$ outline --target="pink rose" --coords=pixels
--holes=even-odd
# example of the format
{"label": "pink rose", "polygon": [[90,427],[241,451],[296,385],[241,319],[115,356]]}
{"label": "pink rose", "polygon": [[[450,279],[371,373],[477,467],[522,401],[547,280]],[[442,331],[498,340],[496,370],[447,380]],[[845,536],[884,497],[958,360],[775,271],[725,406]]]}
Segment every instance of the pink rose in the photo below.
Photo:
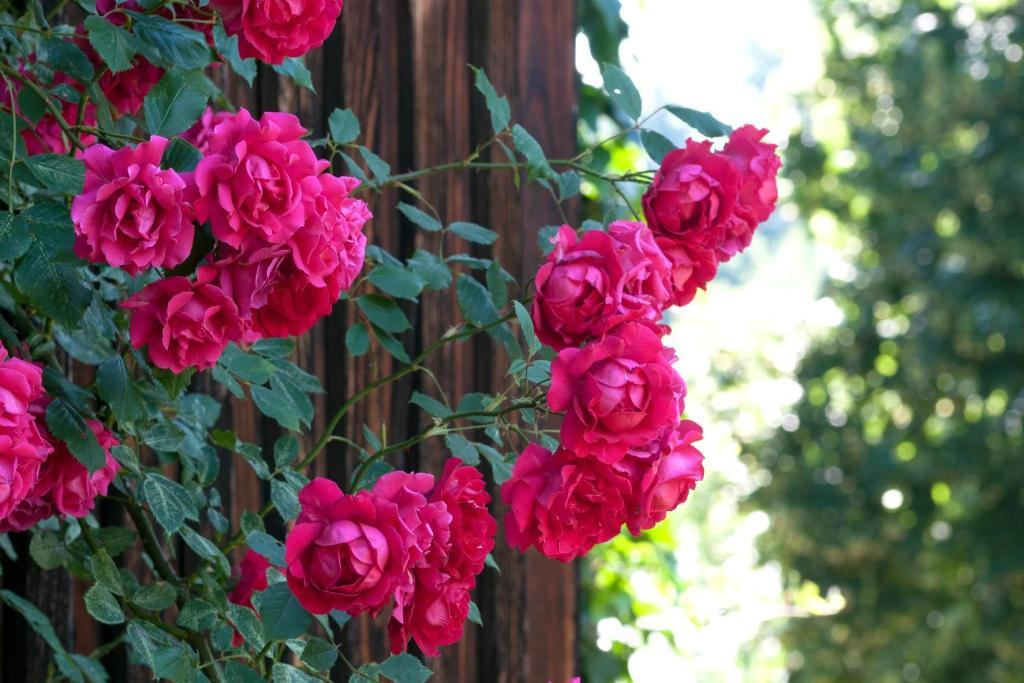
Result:
{"label": "pink rose", "polygon": [[16,530],[34,522],[32,518],[41,513],[42,504],[34,502],[22,506],[23,501],[30,497],[38,480],[42,463],[52,449],[41,433],[34,411],[35,405],[44,398],[41,367],[33,363],[8,356],[6,349],[0,346],[0,527]]}
{"label": "pink rose", "polygon": [[212,5],[220,11],[227,33],[239,36],[239,52],[243,58],[254,57],[271,64],[280,64],[288,57],[299,57],[322,45],[333,29],[342,9],[343,0],[305,0],[296,2],[285,0],[213,0]]}
{"label": "pink rose", "polygon": [[568,448],[592,454],[603,462],[614,463],[629,449],[654,440],[678,420],[683,407],[684,383],[672,367],[673,353],[663,346],[655,327],[649,324],[631,321],[622,324],[580,349],[563,349],[551,363],[551,383],[547,396],[551,410],[567,411],[561,428],[562,443]]}
{"label": "pink rose", "polygon": [[700,142],[690,139],[684,149],[676,149],[666,155],[651,185],[642,198],[643,210],[649,226],[655,235],[687,240],[706,248],[716,249],[722,244],[739,193],[741,178],[733,163],[723,156],[712,152],[709,140]]}
{"label": "pink rose", "polygon": [[0,518],[0,533],[9,533],[28,530],[33,527],[41,521],[51,517],[54,513],[52,502],[46,497],[38,497],[30,495],[20,501],[14,509],[4,518]]}
{"label": "pink rose", "polygon": [[507,541],[522,552],[532,545],[547,557],[566,562],[586,554],[594,545],[609,540],[619,532],[628,515],[632,486],[628,477],[589,454],[582,454],[561,446],[554,454],[539,446],[531,444],[520,455],[513,469],[512,477],[501,486],[501,498],[512,509],[505,519]]}
{"label": "pink rose", "polygon": [[660,320],[664,309],[671,305],[673,297],[673,288],[672,284],[673,264],[662,252],[649,228],[641,222],[619,220],[609,224],[609,233],[615,241],[624,269],[621,307],[626,312],[628,317],[656,322]]}
{"label": "pink rose", "polygon": [[726,237],[719,249],[719,259],[725,261],[749,246],[753,233],[757,226],[768,218],[774,209],[777,199],[776,177],[782,163],[775,151],[776,145],[760,142],[769,131],[747,124],[735,130],[722,151],[722,155],[734,164],[742,177],[733,220],[729,224]]}
{"label": "pink rose", "polygon": [[646,461],[638,470],[640,476],[634,478],[634,498],[637,507],[626,521],[632,534],[639,535],[644,529],[650,529],[665,518],[666,514],[685,502],[689,494],[703,478],[703,454],[691,444],[702,438],[702,428],[693,421],[682,421],[678,427],[669,431],[660,441],[655,443],[655,459]]}
{"label": "pink rose", "polygon": [[714,278],[717,272],[717,262],[715,251],[684,240],[663,237],[659,237],[655,240],[671,264],[670,281],[673,305],[682,306],[692,301],[698,288],[704,290],[708,282]]}
{"label": "pink rose", "polygon": [[297,336],[306,332],[321,318],[330,313],[342,290],[347,290],[362,267],[366,240],[361,228],[370,215],[365,203],[347,196],[357,181],[324,174],[317,178],[325,190],[317,196],[309,221],[297,230],[284,244],[272,245],[254,237],[247,240],[239,250],[220,250],[212,263],[201,267],[198,274],[200,282],[214,282],[238,303],[240,315],[248,322],[247,340],[269,337]]}
{"label": "pink rose", "polygon": [[53,452],[47,457],[41,468],[37,485],[31,495],[39,497],[45,496],[52,504],[56,512],[68,517],[83,518],[95,507],[95,497],[107,494],[110,484],[117,474],[119,466],[110,451],[120,441],[97,420],[88,420],[89,425],[105,454],[105,464],[91,474],[69,451],[64,443],[45,434],[53,448]]}
{"label": "pink rose", "polygon": [[[453,644],[462,638],[465,621],[468,617],[471,585],[465,582],[446,577],[436,582],[425,581],[418,573],[415,588],[415,598],[403,611],[397,603],[388,625],[390,648],[393,653],[405,651],[410,635],[426,656],[440,656],[439,647]],[[405,624],[400,623],[399,619],[404,619]]]}
{"label": "pink rose", "polygon": [[[265,590],[268,586],[266,571],[271,565],[268,560],[251,550],[248,550],[240,563],[236,566],[234,574],[236,583],[228,597],[229,602],[247,607],[254,610],[252,599],[252,594]],[[236,629],[233,638],[233,647],[241,647],[244,642],[243,636]]]}
{"label": "pink rose", "polygon": [[494,549],[497,524],[488,508],[491,498],[486,489],[486,482],[478,469],[465,464],[458,458],[449,458],[445,463],[443,472],[429,499],[444,503],[452,518],[451,527],[453,531],[448,562],[445,569],[449,574],[468,581],[471,588],[475,583],[475,578],[483,569],[487,555]]}
{"label": "pink rose", "polygon": [[199,196],[194,205],[198,222],[209,222],[215,238],[238,249],[249,235],[253,235],[273,244],[284,243],[307,222],[314,201],[323,189],[318,176],[329,162],[318,160],[309,144],[300,138],[307,133],[294,115],[274,112],[264,113],[257,121],[244,108],[215,127],[209,141],[209,153],[200,161],[194,173]]}
{"label": "pink rose", "polygon": [[179,175],[176,171],[160,169],[161,160],[169,140],[154,135],[149,141],[115,150],[100,144],[92,145],[82,154],[86,169],[83,193],[73,199],[71,214],[76,235],[75,253],[82,258],[119,267],[133,275],[151,267],[172,268],[185,260],[191,252],[195,231],[189,202],[191,174]]}
{"label": "pink rose", "polygon": [[[117,114],[131,116],[137,114],[150,90],[159,82],[164,73],[163,69],[152,64],[143,57],[139,56],[132,67],[125,71],[116,73],[106,70],[99,80],[99,87]],[[92,61],[99,67],[101,62],[97,58]],[[92,57],[95,52],[91,50],[86,52]]]}
{"label": "pink rose", "polygon": [[[28,156],[45,153],[66,154],[73,148],[57,120],[48,110],[38,122],[29,121],[19,109],[18,111],[25,125],[20,133]],[[83,89],[80,84],[61,72],[56,72],[48,84],[43,84],[45,89],[51,89],[61,85],[65,85],[81,93]],[[65,122],[78,122],[79,104],[56,99],[55,103],[60,109]],[[89,102],[86,106],[82,119],[82,124],[91,127],[96,125],[95,104]],[[12,94],[5,82],[0,81],[0,103],[10,107],[12,102]],[[34,63],[36,58],[34,54],[29,57],[28,63],[21,63],[18,70],[24,75],[37,81],[30,72],[28,65]],[[96,141],[95,135],[79,134],[79,141],[86,148]],[[23,86],[20,82],[12,79],[13,93],[15,99]]]}
{"label": "pink rose", "polygon": [[325,614],[337,608],[355,616],[367,610],[374,615],[384,607],[395,590],[408,581],[409,543],[403,534],[397,506],[368,491],[361,491],[353,495],[344,495],[335,483],[323,478],[316,478],[303,488],[299,496],[302,511],[286,539],[286,575],[289,586],[302,605],[313,614]]}
{"label": "pink rose", "polygon": [[156,281],[123,302],[122,306],[132,311],[129,330],[132,345],[136,348],[147,346],[150,359],[156,366],[179,373],[190,367],[205,369],[213,366],[228,343],[241,339],[243,327],[236,305],[221,289],[210,284],[195,283],[184,277],[178,276]]}
{"label": "pink rose", "polygon": [[216,126],[222,122],[233,118],[235,114],[225,111],[214,111],[208,106],[194,125],[179,136],[185,140],[195,146],[201,153],[206,154],[210,151],[210,146]]}
{"label": "pink rose", "polygon": [[536,294],[532,308],[532,317],[538,339],[557,350],[577,346],[591,337],[599,335],[619,312],[621,301],[624,272],[612,236],[600,231],[589,231],[580,239],[569,226],[562,226],[553,239],[554,249],[540,268],[535,279]]}

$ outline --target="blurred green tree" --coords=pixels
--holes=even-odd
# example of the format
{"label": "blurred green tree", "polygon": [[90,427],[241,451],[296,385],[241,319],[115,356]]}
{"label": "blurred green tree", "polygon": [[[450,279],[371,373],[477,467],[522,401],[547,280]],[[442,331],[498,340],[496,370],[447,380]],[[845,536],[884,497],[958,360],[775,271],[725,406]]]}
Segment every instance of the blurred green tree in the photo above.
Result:
{"label": "blurred green tree", "polygon": [[805,357],[798,375],[805,395],[770,443],[749,446],[773,477],[748,503],[770,513],[772,527],[762,538],[765,557],[780,561],[792,587],[806,581],[841,590],[847,607],[832,616],[788,620],[781,629],[794,681],[997,681],[1024,681],[1024,435],[1024,62],[1024,3],[993,0],[821,1],[821,13],[830,38],[825,77],[809,102],[807,127],[789,146],[786,166],[797,200],[816,238],[832,242],[837,255],[825,293],[844,319]]}

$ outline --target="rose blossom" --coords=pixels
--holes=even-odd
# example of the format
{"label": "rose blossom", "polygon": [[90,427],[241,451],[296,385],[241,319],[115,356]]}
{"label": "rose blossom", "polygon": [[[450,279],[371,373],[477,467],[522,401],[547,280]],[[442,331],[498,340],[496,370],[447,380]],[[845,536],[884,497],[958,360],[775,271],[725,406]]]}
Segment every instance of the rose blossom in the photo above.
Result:
{"label": "rose blossom", "polygon": [[240,315],[248,322],[247,340],[269,337],[297,336],[307,331],[321,318],[330,313],[342,290],[347,290],[362,267],[366,240],[361,228],[370,215],[365,203],[347,196],[358,181],[324,174],[317,179],[324,189],[318,196],[308,222],[296,231],[284,244],[272,245],[254,237],[247,240],[238,251],[220,250],[213,262],[199,269],[199,281],[216,283],[238,303]]}
{"label": "rose blossom", "polygon": [[9,357],[5,348],[0,345],[0,527],[14,530],[27,523],[35,523],[31,518],[40,512],[41,504],[31,504],[19,510],[20,503],[32,495],[32,489],[36,485],[43,460],[52,451],[52,447],[42,436],[35,416],[30,410],[33,404],[43,398],[41,367],[34,363]]}
{"label": "rose blossom", "polygon": [[318,175],[329,163],[318,159],[309,144],[300,138],[307,133],[294,115],[275,112],[264,113],[257,121],[244,109],[217,125],[210,137],[209,152],[199,163],[194,173],[199,196],[194,205],[198,222],[209,222],[215,238],[237,249],[250,234],[273,244],[282,244],[305,224],[314,201],[323,189]]}
{"label": "rose blossom", "polygon": [[663,312],[671,303],[673,298],[672,276],[673,264],[661,250],[649,228],[641,222],[620,220],[609,224],[609,233],[615,241],[624,269],[622,307],[632,317],[654,321],[660,320]]}
{"label": "rose blossom", "polygon": [[698,288],[705,289],[708,282],[714,278],[717,272],[717,262],[715,251],[687,241],[658,236],[656,242],[671,265],[669,280],[672,296],[672,304],[680,307],[692,301]]}
{"label": "rose blossom", "polygon": [[30,495],[37,497],[46,497],[52,504],[56,512],[68,517],[83,518],[95,507],[95,497],[106,494],[111,482],[117,474],[119,467],[110,450],[121,442],[97,420],[87,420],[88,424],[105,454],[105,462],[103,466],[91,473],[70,452],[63,442],[44,433],[53,448],[53,452],[47,457],[41,468],[38,482]]}
{"label": "rose blossom", "polygon": [[590,453],[604,462],[613,463],[622,457],[628,449],[651,441],[677,422],[683,407],[682,397],[685,391],[682,380],[672,367],[673,353],[663,346],[655,327],[646,323],[630,321],[622,324],[580,349],[563,349],[551,363],[551,383],[547,396],[551,410],[567,412],[561,428],[562,442],[566,447]]}
{"label": "rose blossom", "polygon": [[716,249],[723,243],[740,187],[740,174],[730,160],[712,151],[710,141],[697,141],[687,140],[686,148],[673,150],[664,157],[651,185],[642,197],[643,210],[649,226],[655,235],[687,240],[706,248]]}
{"label": "rose blossom", "polygon": [[[662,439],[653,444],[654,459],[640,459],[635,471],[639,476],[634,477],[634,490],[633,497],[636,507],[627,520],[630,531],[635,535],[653,527],[665,518],[666,514],[682,504],[703,477],[703,454],[691,444],[702,438],[702,428],[695,422],[684,420],[675,428],[666,433]],[[631,452],[623,462],[630,460]],[[641,458],[647,455],[641,452]]]}
{"label": "rose blossom", "polygon": [[565,562],[584,555],[595,545],[609,540],[617,534],[627,518],[632,487],[629,479],[613,467],[586,453],[579,453],[562,446],[554,453],[531,443],[516,460],[511,478],[501,486],[501,499],[512,508],[506,519],[506,533],[509,543],[524,552],[532,544],[545,556]]}
{"label": "rose blossom", "polygon": [[147,345],[150,359],[157,366],[179,374],[188,367],[203,369],[213,366],[228,343],[241,338],[243,329],[236,305],[222,290],[210,284],[195,283],[184,277],[178,276],[155,281],[123,302],[122,306],[132,311],[129,329],[132,346],[136,348]]}
{"label": "rose blossom", "polygon": [[40,522],[52,516],[54,512],[52,502],[46,497],[38,497],[30,495],[20,501],[5,518],[0,518],[0,533],[9,533],[28,530]]}
{"label": "rose blossom", "polygon": [[444,503],[452,517],[451,526],[453,530],[448,563],[445,568],[448,573],[469,581],[471,587],[475,583],[475,578],[483,569],[487,555],[493,550],[497,524],[487,508],[492,498],[487,492],[483,475],[474,467],[464,464],[461,459],[452,457],[446,460],[444,469],[429,499]]}
{"label": "rose blossom", "polygon": [[[242,560],[236,567],[234,573],[236,583],[228,597],[229,602],[247,607],[254,610],[252,599],[252,594],[265,590],[268,586],[266,571],[271,565],[265,558],[250,549],[246,553]],[[244,644],[244,638],[236,628],[233,638],[233,646],[237,648]]]}
{"label": "rose blossom", "polygon": [[239,37],[239,53],[243,58],[254,57],[271,64],[280,64],[288,57],[300,57],[323,44],[332,31],[342,9],[343,0],[304,0],[296,3],[285,0],[213,0],[212,4],[220,11],[227,33]]}
{"label": "rose blossom", "polygon": [[732,162],[741,175],[741,183],[733,219],[729,224],[726,237],[719,250],[719,260],[727,260],[749,245],[754,231],[758,225],[767,219],[774,209],[777,199],[776,177],[782,162],[775,152],[776,145],[760,142],[768,131],[747,124],[735,130],[722,151],[722,155]]}
{"label": "rose blossom", "polygon": [[352,495],[343,495],[336,483],[317,477],[304,487],[299,495],[301,512],[285,543],[287,581],[292,591],[307,610],[315,614],[325,614],[337,608],[355,616],[367,610],[374,615],[382,609],[394,591],[408,580],[409,546],[402,534],[397,506],[365,490]]}
{"label": "rose blossom", "polygon": [[536,296],[532,308],[532,318],[539,340],[557,350],[576,346],[601,332],[618,312],[621,302],[624,271],[614,241],[610,235],[601,231],[589,231],[580,239],[569,226],[562,226],[552,241],[554,249],[540,268],[535,279]]}
{"label": "rose blossom", "polygon": [[[131,116],[137,114],[150,90],[160,81],[164,73],[163,69],[151,63],[143,57],[137,56],[134,65],[125,71],[114,73],[108,69],[99,80],[99,87],[117,114]],[[103,64],[98,57],[91,60],[98,67]],[[86,52],[92,58],[94,51],[90,50]]]}
{"label": "rose blossom", "polygon": [[165,137],[153,136],[148,141],[114,150],[102,144],[94,144],[84,152],[85,180],[83,192],[73,199],[71,214],[76,236],[75,253],[82,258],[119,267],[134,275],[150,267],[171,268],[183,262],[191,252],[195,231],[189,202],[191,174],[179,175],[176,171],[160,169],[162,157],[169,142]]}
{"label": "rose blossom", "polygon": [[[18,107],[19,114],[26,125],[20,132],[26,152],[30,156],[44,153],[67,154],[72,148],[58,121],[48,109],[38,122],[28,121]],[[53,103],[60,109],[65,122],[78,121],[79,104],[55,98]],[[80,84],[61,72],[56,72],[49,84],[43,84],[44,88],[51,89],[64,84],[80,93],[84,90]],[[90,102],[86,106],[82,119],[82,125],[91,127],[96,125],[95,104]],[[0,103],[12,107],[12,93],[5,82],[0,79]],[[19,65],[19,72],[34,81],[38,81],[29,71],[28,65],[36,62],[34,53],[26,62]],[[84,149],[96,141],[95,135],[79,134],[79,141]],[[22,86],[20,81],[13,82],[13,97],[15,101]]]}
{"label": "rose blossom", "polygon": [[179,135],[181,138],[195,146],[202,153],[206,155],[209,151],[214,129],[222,122],[233,118],[235,114],[225,111],[215,111],[208,106],[194,125]]}

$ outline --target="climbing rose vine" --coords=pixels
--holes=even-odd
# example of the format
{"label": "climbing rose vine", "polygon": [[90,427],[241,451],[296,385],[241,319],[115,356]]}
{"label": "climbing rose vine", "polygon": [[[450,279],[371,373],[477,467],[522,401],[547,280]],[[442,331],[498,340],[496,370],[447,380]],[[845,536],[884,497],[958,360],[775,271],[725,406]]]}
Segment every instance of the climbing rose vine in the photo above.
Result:
{"label": "climbing rose vine", "polygon": [[[568,562],[623,531],[641,534],[686,500],[703,476],[700,426],[685,417],[686,387],[664,342],[666,311],[689,303],[715,276],[718,266],[744,250],[775,207],[779,161],[764,131],[748,124],[734,130],[703,112],[667,106],[642,116],[640,95],[619,68],[604,66],[612,106],[632,123],[614,137],[640,139],[658,167],[611,175],[599,165],[597,145],[567,159],[549,159],[481,69],[472,73],[494,129],[472,155],[437,167],[397,171],[359,141],[360,123],[351,110],[333,110],[320,137],[290,112],[252,112],[235,107],[210,77],[254,79],[256,58],[309,87],[301,56],[324,43],[342,14],[342,1],[214,0],[207,4],[99,0],[73,25],[54,25],[35,11],[3,17],[0,71],[0,154],[0,282],[0,545],[12,556],[9,533],[30,535],[29,554],[45,570],[70,572],[88,582],[84,609],[117,637],[91,655],[68,650],[40,610],[8,589],[0,599],[43,635],[62,679],[105,681],[100,656],[122,643],[155,677],[174,681],[317,680],[342,661],[357,679],[422,681],[430,673],[409,649],[432,657],[462,638],[467,621],[482,621],[472,595],[498,541],[497,513],[504,516],[504,543]],[[486,252],[500,233],[457,216],[442,216],[414,184],[427,176],[464,169],[507,174],[510,182],[540,185],[559,205],[586,191],[624,199],[603,222],[536,227],[545,260],[523,285]],[[348,411],[404,377],[423,372],[437,350],[478,334],[489,335],[507,360],[507,387],[455,396],[424,381],[409,401],[428,427],[404,440],[389,442],[386,424],[342,433]],[[294,363],[295,340],[341,306],[350,310],[343,352],[390,354],[394,370],[335,400],[323,430],[311,429],[320,380]],[[224,428],[210,385],[256,406],[283,434],[267,452]],[[353,662],[340,651],[342,628],[359,615],[381,616],[393,655],[383,662]],[[407,315],[426,290],[454,296],[462,321],[435,339],[417,339]],[[377,212],[397,210],[423,246],[405,260],[367,241],[373,197]],[[226,505],[216,486],[228,457],[266,483],[268,504],[252,511]],[[442,441],[451,456],[432,473],[396,470],[402,454],[428,440]],[[307,475],[329,443],[345,450],[353,471],[346,481]],[[665,111],[701,135],[674,145],[645,126]],[[131,527],[102,525],[97,514],[100,502],[125,508]],[[398,207],[380,206],[383,187],[402,193]],[[503,164],[485,163],[479,155],[501,151]]]}

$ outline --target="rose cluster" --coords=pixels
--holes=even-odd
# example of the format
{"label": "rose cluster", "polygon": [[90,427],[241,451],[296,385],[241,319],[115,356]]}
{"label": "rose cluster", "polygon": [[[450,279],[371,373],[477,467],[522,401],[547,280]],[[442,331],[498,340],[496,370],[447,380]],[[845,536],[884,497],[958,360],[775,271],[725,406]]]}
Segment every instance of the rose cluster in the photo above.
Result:
{"label": "rose cluster", "polygon": [[56,513],[65,516],[81,518],[94,508],[96,495],[105,495],[118,470],[118,465],[110,450],[120,442],[99,421],[89,420],[88,424],[105,454],[105,465],[91,473],[71,455],[64,443],[52,437],[47,430],[42,418],[49,400],[42,387],[42,368],[37,364],[7,355],[7,350],[0,345],[0,533],[25,530]]}
{"label": "rose cluster", "polygon": [[686,386],[673,368],[674,354],[661,343],[667,328],[659,324],[666,307],[686,304],[716,274],[718,265],[748,246],[755,228],[771,214],[777,197],[776,176],[780,164],[774,146],[761,141],[767,131],[745,126],[736,130],[721,151],[713,151],[710,142],[688,141],[686,147],[668,153],[642,201],[647,222],[615,221],[606,232],[590,231],[581,236],[566,225],[552,238],[553,250],[536,275],[532,319],[539,339],[559,352],[551,364],[551,382],[547,397],[551,410],[565,413],[556,452],[532,444],[521,454],[500,494],[512,510],[506,519],[507,540],[522,551],[533,545],[547,556],[567,562],[616,535],[624,523],[634,535],[655,525],[684,500],[703,475],[701,453],[692,445],[703,435],[697,423],[681,419]]}
{"label": "rose cluster", "polygon": [[[306,610],[319,615],[338,609],[355,616],[367,611],[374,616],[391,603],[392,611],[388,627],[392,652],[404,652],[411,637],[426,655],[438,655],[438,647],[458,641],[470,609],[470,594],[493,546],[497,524],[487,509],[490,499],[481,473],[455,457],[446,461],[442,475],[437,480],[430,474],[397,472],[385,474],[369,489],[346,496],[333,481],[317,477],[300,491],[301,512],[285,543],[285,576],[292,591]],[[266,564],[249,559],[243,569],[233,601],[245,605],[254,591],[266,586],[263,578],[251,576],[265,573]]]}
{"label": "rose cluster", "polygon": [[122,304],[131,311],[130,334],[134,347],[146,346],[153,364],[174,372],[211,367],[229,342],[300,335],[329,312],[343,290],[348,290],[363,264],[366,241],[362,228],[371,215],[365,203],[349,196],[359,181],[329,174],[304,137],[307,133],[294,115],[271,112],[257,119],[244,109],[235,114],[207,112],[184,137],[196,143],[203,155],[194,172],[179,172],[161,165],[169,140],[159,137],[116,150],[97,143],[83,153],[86,172],[83,191],[72,203],[76,255],[91,261],[118,267],[133,275],[181,267],[193,254],[198,223],[208,225],[214,243],[193,278],[175,274],[152,281]]}

